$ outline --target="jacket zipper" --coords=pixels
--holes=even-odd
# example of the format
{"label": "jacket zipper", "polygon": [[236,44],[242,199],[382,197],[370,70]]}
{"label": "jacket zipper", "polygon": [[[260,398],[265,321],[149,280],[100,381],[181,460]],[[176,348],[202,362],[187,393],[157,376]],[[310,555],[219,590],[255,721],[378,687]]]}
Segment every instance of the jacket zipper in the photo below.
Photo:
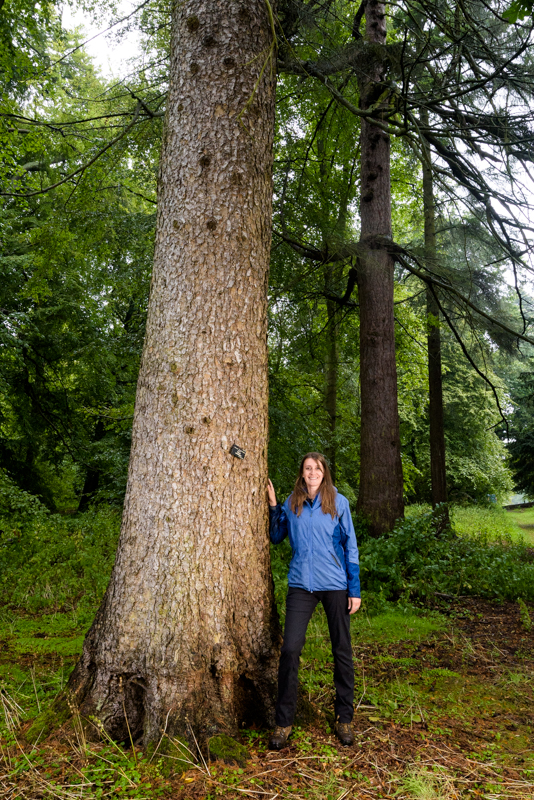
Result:
{"label": "jacket zipper", "polygon": [[331,556],[334,561],[339,568],[342,569],[341,565],[336,557],[333,553],[330,553]]}
{"label": "jacket zipper", "polygon": [[310,592],[313,592],[313,541],[312,520],[312,516],[313,510],[310,506],[309,536],[309,572]]}

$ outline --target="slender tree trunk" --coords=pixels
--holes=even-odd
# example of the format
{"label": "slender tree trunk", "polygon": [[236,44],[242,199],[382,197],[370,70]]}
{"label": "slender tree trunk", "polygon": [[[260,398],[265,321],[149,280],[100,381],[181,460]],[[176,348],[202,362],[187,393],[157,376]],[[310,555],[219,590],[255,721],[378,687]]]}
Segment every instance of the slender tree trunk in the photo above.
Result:
{"label": "slender tree trunk", "polygon": [[[84,715],[96,715],[112,737],[128,740],[127,722],[134,737],[143,734],[145,743],[159,739],[164,729],[169,733],[186,733],[189,723],[204,738],[218,730],[235,731],[242,721],[266,722],[271,718],[280,637],[270,571],[266,490],[267,409],[266,291],[271,234],[272,150],[274,122],[275,52],[268,4],[264,1],[191,0],[174,4],[168,108],[161,160],[155,259],[144,349],[137,392],[132,448],[121,536],[111,582],[69,684]],[[244,460],[230,454],[234,443],[246,452]]]}
{"label": "slender tree trunk", "polygon": [[[100,475],[99,471],[93,468],[88,468],[86,474],[82,491],[77,509],[78,513],[86,511],[99,488],[99,481]],[[93,444],[102,440],[105,434],[105,429],[103,421],[99,418],[96,423],[93,438]]]}
{"label": "slender tree trunk", "polygon": [[[377,126],[362,119],[361,136],[361,243],[365,249],[358,264],[358,281],[360,317],[361,445],[360,489],[357,508],[370,520],[372,534],[377,535],[393,527],[395,520],[403,515],[403,484],[397,399],[397,381],[395,353],[394,306],[394,259],[376,237],[391,238],[390,153],[390,137]],[[384,45],[386,41],[385,3],[368,0],[366,7],[366,38],[371,43]],[[371,61],[365,76],[360,78],[360,95],[362,108],[369,108],[383,91],[383,66],[377,61],[374,67]]]}
{"label": "slender tree trunk", "polygon": [[[325,450],[333,480],[336,481],[337,459],[337,412],[339,353],[339,307],[335,302],[327,299],[326,304],[327,315],[324,404],[328,420],[328,443]],[[336,247],[346,234],[350,174],[347,165],[343,163],[343,174],[346,180],[333,231],[330,226],[331,206],[331,198],[328,184],[331,177],[331,161],[326,156],[325,140],[318,136],[317,145],[321,180],[319,189],[321,198],[322,244],[323,251],[327,252]],[[325,289],[327,293],[337,293],[342,273],[342,266],[331,262],[325,264],[324,271]]]}
{"label": "slender tree trunk", "polygon": [[[427,285],[426,294],[428,321],[428,338],[429,412],[431,476],[431,494],[433,507],[447,502],[447,493],[444,424],[441,357],[440,315],[439,308],[432,290]],[[428,147],[422,163],[423,183],[425,253],[427,263],[431,269],[436,262],[435,209],[432,172],[430,161],[430,151]],[[428,126],[428,116],[425,121]]]}
{"label": "slender tree trunk", "polygon": [[334,482],[336,478],[337,444],[337,402],[339,355],[339,308],[335,302],[327,300],[327,347],[325,363],[325,408],[327,413],[329,425],[329,432],[328,445],[326,449],[326,454]]}

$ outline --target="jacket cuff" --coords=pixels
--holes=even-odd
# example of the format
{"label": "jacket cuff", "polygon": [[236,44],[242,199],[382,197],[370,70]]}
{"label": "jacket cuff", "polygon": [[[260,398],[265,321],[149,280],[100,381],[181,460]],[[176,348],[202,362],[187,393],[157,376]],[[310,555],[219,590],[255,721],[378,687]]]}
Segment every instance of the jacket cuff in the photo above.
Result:
{"label": "jacket cuff", "polygon": [[349,597],[361,598],[360,579],[360,568],[359,564],[350,563],[350,575],[348,578],[348,587]]}

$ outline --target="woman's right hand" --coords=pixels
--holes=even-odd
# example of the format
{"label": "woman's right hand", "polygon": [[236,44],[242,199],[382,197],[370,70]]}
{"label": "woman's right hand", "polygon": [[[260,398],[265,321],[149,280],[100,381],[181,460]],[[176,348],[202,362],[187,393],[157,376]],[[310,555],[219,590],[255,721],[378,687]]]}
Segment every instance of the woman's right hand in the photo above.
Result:
{"label": "woman's right hand", "polygon": [[267,487],[268,493],[269,505],[272,507],[276,507],[277,503],[276,495],[275,492],[274,487],[271,480],[269,478]]}

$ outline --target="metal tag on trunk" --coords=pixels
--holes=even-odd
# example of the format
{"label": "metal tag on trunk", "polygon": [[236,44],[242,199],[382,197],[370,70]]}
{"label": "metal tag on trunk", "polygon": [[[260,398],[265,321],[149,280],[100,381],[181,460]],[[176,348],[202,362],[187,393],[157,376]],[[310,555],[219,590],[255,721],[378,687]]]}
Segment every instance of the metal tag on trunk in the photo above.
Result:
{"label": "metal tag on trunk", "polygon": [[229,451],[231,455],[235,457],[240,459],[244,459],[246,451],[235,444],[233,444]]}

